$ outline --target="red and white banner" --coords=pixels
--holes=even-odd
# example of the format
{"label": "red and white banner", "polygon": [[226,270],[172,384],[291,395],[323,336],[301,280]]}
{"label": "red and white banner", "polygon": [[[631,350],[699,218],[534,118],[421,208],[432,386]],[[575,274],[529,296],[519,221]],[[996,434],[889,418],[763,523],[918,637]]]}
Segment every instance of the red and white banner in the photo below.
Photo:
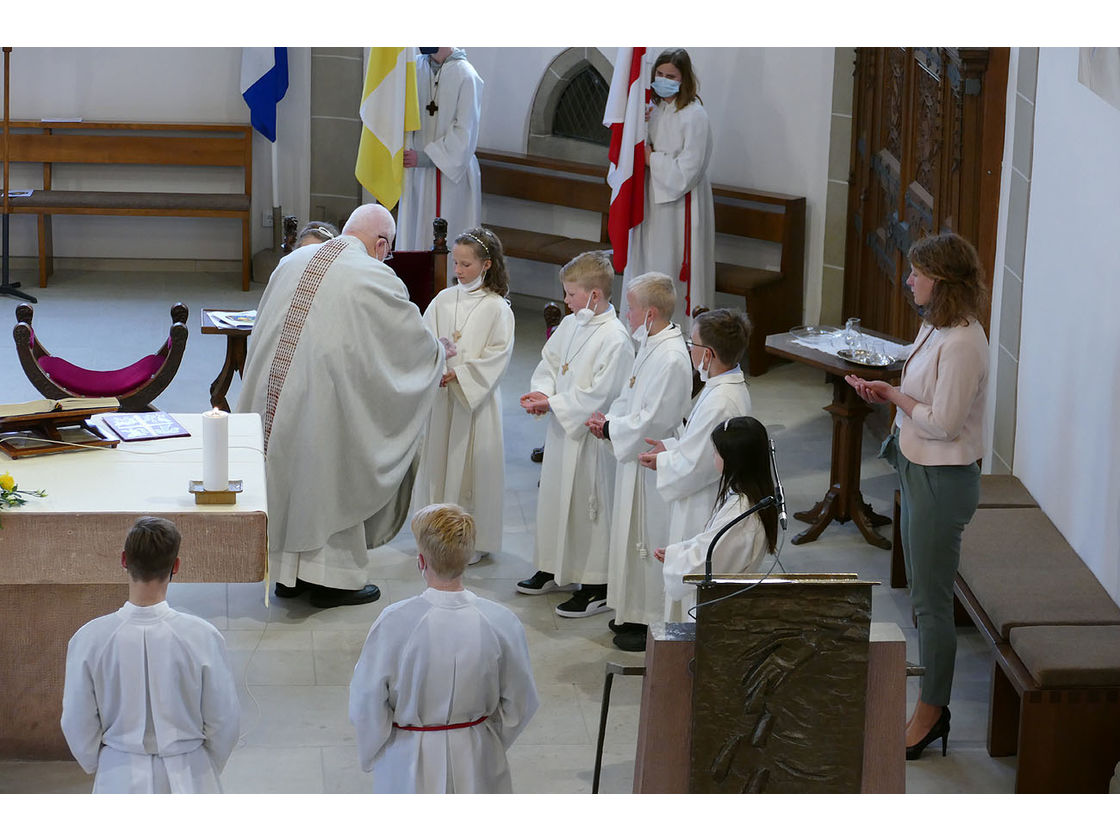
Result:
{"label": "red and white banner", "polygon": [[613,249],[613,262],[616,272],[622,273],[627,263],[630,230],[643,221],[644,201],[646,123],[645,114],[650,95],[645,48],[620,48],[616,60],[603,121],[611,130],[609,154],[610,165],[606,179],[612,190],[607,229]]}

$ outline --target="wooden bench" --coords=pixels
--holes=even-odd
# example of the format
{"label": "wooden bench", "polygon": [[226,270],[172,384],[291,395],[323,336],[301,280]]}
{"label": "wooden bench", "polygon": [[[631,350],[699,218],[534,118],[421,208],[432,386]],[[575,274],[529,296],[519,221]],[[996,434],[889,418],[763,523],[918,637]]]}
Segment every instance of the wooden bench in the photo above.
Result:
{"label": "wooden bench", "polygon": [[[781,245],[780,268],[773,270],[717,262],[715,268],[715,289],[719,292],[741,297],[754,327],[748,352],[749,372],[754,377],[767,371],[770,359],[764,348],[766,335],[787,330],[802,321],[804,269],[805,199],[801,197],[713,184],[716,232]],[[506,255],[560,265],[587,250],[611,250],[607,229],[610,195],[603,165],[564,161],[538,156],[478,149],[483,192],[489,194],[597,213],[599,217],[599,241],[510,227],[486,224],[501,238]]]}
{"label": "wooden bench", "polygon": [[1120,608],[1039,508],[979,508],[962,538],[961,561],[954,588],[955,595],[993,651],[993,661],[987,745],[990,756],[1018,755],[1015,792],[1105,793],[1120,756]]}
{"label": "wooden bench", "polygon": [[[215,124],[104,122],[44,122],[12,121],[9,160],[13,163],[41,163],[42,183],[30,196],[10,198],[10,211],[14,214],[33,214],[37,216],[39,285],[44,288],[53,270],[52,216],[60,214],[234,218],[242,222],[242,289],[248,292],[251,276],[250,224],[252,173],[252,129],[249,125]],[[244,173],[242,191],[225,193],[74,190],[59,190],[52,187],[55,165],[88,164],[237,167]]]}

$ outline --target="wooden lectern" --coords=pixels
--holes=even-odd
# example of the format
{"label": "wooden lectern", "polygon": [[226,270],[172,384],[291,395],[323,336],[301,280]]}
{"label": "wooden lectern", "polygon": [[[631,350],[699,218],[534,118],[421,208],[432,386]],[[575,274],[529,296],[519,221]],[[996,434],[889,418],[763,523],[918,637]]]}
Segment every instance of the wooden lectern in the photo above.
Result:
{"label": "wooden lectern", "polygon": [[[681,793],[754,792],[841,793],[904,792],[905,640],[895,625],[870,625],[872,584],[853,575],[726,575],[699,586],[696,623],[652,625],[647,648],[634,792]],[[685,581],[701,583],[703,576],[690,576]]]}

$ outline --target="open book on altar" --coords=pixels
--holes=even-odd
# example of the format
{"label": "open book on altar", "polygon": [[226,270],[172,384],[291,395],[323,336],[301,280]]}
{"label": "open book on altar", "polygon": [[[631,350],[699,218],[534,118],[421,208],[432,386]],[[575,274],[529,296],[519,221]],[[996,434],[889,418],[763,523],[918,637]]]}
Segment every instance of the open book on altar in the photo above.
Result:
{"label": "open book on altar", "polygon": [[12,404],[0,404],[0,420],[11,417],[17,417],[55,412],[84,411],[96,412],[104,410],[119,408],[119,400],[114,397],[97,397],[91,398],[73,397],[69,398],[55,399],[47,398]]}

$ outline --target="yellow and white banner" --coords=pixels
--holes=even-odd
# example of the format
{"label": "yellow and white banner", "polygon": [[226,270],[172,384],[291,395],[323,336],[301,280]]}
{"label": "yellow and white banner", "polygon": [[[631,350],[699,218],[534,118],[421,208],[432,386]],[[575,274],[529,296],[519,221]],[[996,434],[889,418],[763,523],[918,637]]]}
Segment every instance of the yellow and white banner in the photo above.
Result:
{"label": "yellow and white banner", "polygon": [[395,207],[401,196],[403,180],[403,154],[406,132],[420,129],[419,109],[414,58],[416,48],[370,48],[365,83],[359,112],[363,125],[355,170],[356,179],[387,209]]}

